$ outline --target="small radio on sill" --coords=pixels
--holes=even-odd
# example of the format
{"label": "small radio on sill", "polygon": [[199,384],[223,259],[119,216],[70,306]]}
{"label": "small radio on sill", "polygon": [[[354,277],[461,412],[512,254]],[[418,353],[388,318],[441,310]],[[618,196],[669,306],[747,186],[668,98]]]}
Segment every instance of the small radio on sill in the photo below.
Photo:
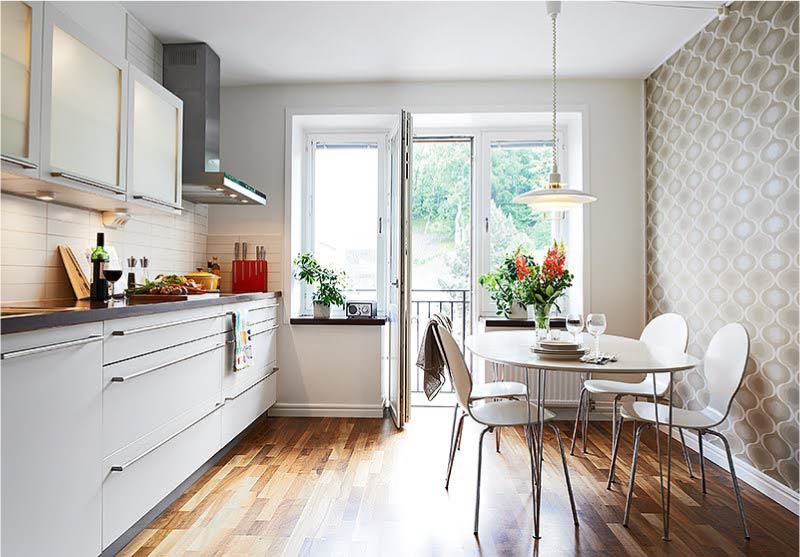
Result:
{"label": "small radio on sill", "polygon": [[355,301],[351,302],[347,301],[345,307],[346,318],[374,318],[377,314],[376,302],[363,302]]}

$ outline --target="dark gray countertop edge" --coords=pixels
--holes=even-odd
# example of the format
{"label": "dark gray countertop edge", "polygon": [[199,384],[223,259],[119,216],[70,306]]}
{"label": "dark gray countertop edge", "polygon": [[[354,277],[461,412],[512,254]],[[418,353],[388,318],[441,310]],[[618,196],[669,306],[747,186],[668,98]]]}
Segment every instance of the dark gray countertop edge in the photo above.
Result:
{"label": "dark gray countertop edge", "polygon": [[111,307],[107,307],[5,317],[0,320],[0,335],[33,331],[41,329],[74,325],[137,316],[223,305],[233,303],[280,298],[281,292],[228,294],[215,298],[208,298],[200,300],[168,302]]}
{"label": "dark gray countertop edge", "polygon": [[386,324],[386,318],[380,316],[372,318],[356,318],[336,317],[324,319],[320,319],[312,317],[294,317],[290,319],[290,324],[295,325],[319,325],[328,326],[345,325],[368,326],[380,326]]}

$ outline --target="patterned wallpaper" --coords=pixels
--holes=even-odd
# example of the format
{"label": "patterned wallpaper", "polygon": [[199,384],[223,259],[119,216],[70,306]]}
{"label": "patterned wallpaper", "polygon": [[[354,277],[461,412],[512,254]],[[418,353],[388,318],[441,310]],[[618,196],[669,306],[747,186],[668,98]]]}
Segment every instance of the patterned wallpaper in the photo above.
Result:
{"label": "patterned wallpaper", "polygon": [[[726,322],[743,322],[751,337],[751,361],[727,422],[719,428],[729,439],[734,455],[793,489],[798,490],[798,325],[800,248],[798,234],[798,2],[736,2],[727,20],[712,22],[646,79],[647,160],[646,199],[647,223],[647,317],[677,311],[687,319],[690,329],[689,353],[701,357],[713,334]],[[680,379],[676,388],[677,404],[690,408],[702,408],[708,399],[701,371],[692,371]]]}

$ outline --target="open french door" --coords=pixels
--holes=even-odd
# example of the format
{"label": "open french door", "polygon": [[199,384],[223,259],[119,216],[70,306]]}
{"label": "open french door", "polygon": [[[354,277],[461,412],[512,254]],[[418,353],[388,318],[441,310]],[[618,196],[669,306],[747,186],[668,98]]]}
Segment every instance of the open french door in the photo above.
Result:
{"label": "open french door", "polygon": [[388,274],[389,281],[387,305],[387,318],[389,330],[389,404],[391,413],[397,428],[402,428],[409,418],[410,402],[409,379],[411,360],[409,349],[411,282],[410,278],[411,260],[411,229],[410,225],[411,203],[411,175],[413,128],[412,114],[401,110],[399,126],[390,134],[389,143],[391,165],[388,206],[390,224]]}

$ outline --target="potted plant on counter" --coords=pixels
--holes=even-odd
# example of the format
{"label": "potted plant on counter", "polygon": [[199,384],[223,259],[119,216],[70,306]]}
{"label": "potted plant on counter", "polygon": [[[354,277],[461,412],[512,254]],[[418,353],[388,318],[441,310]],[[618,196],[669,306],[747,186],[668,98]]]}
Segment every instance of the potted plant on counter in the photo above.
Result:
{"label": "potted plant on counter", "polygon": [[573,276],[566,267],[566,253],[564,245],[554,242],[549,249],[541,266],[534,266],[529,268],[521,287],[523,301],[528,305],[533,305],[537,330],[541,332],[539,336],[546,335],[549,330],[549,315],[553,304],[560,311],[557,301],[572,284]]}
{"label": "potted plant on counter", "polygon": [[537,267],[532,256],[524,253],[519,247],[513,254],[507,254],[495,271],[487,273],[479,278],[479,283],[487,289],[491,299],[495,302],[498,314],[510,319],[527,319],[527,305],[523,298],[522,285],[525,278]]}
{"label": "potted plant on counter", "polygon": [[341,306],[344,304],[343,291],[345,287],[346,276],[345,272],[323,267],[312,254],[306,253],[297,256],[294,261],[295,269],[294,274],[295,278],[314,287],[313,296],[314,318],[323,319],[330,318],[330,311],[331,305]]}

